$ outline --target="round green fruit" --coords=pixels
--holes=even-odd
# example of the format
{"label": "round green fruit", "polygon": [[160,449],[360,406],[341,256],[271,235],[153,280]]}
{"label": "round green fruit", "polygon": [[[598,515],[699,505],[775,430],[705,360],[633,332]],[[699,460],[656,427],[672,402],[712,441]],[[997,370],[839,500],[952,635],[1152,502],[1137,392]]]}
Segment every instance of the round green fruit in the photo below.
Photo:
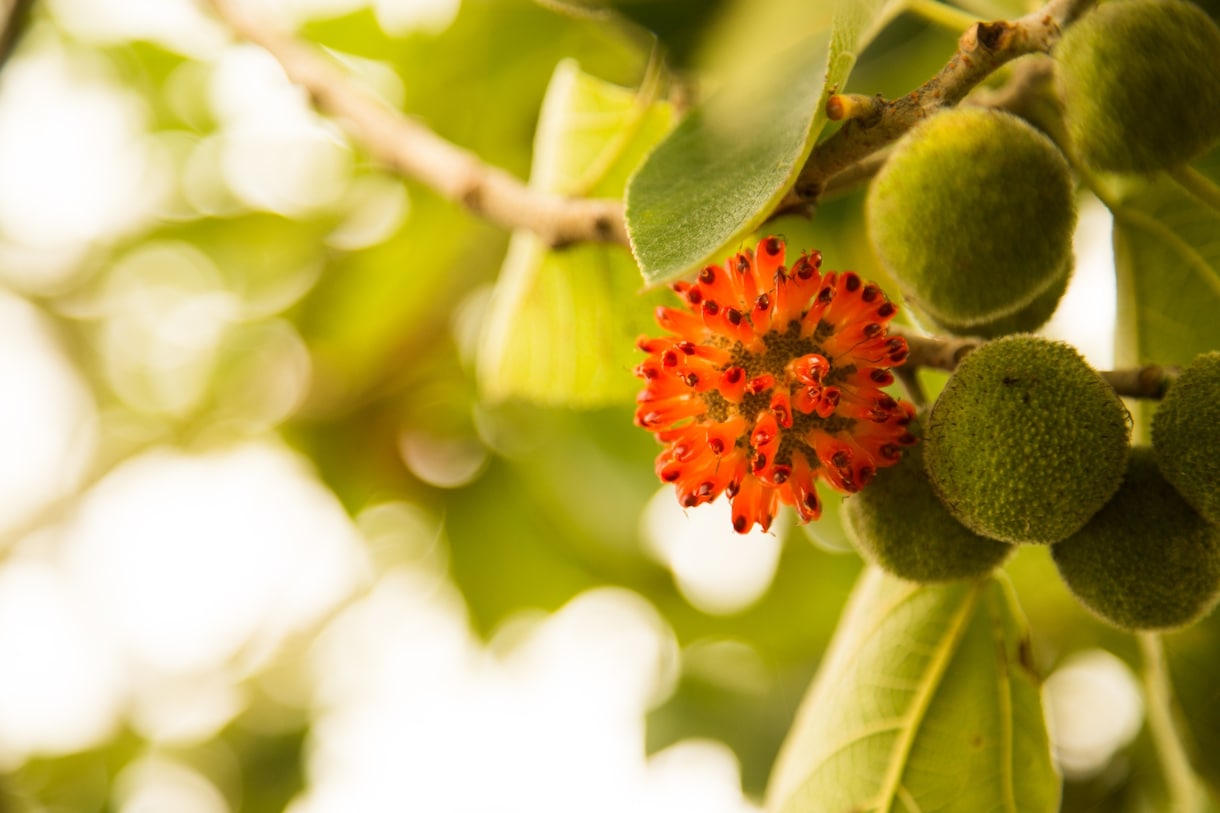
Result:
{"label": "round green fruit", "polygon": [[985,338],[995,338],[1016,333],[1032,332],[1043,326],[1051,319],[1068,287],[1070,281],[1072,266],[1070,262],[1054,284],[1043,293],[1038,295],[1030,304],[1013,314],[1000,317],[994,320],[970,326],[947,323],[931,320],[933,326],[941,331],[962,336],[975,336]]}
{"label": "round green fruit", "polygon": [[1199,515],[1160,473],[1150,448],[1138,447],[1132,451],[1126,476],[1120,490],[1081,530],[1050,548],[1063,580],[1086,608],[1118,627],[1134,630],[1165,629],[1189,625],[1211,610],[1220,596],[1220,530]]}
{"label": "round green fruit", "polygon": [[1044,134],[1010,113],[978,108],[945,110],[921,122],[899,140],[871,187],[865,203],[869,232],[880,259],[901,286],[911,304],[937,322],[965,330],[1020,312],[1060,282],[1063,269],[1070,265],[1076,214],[1072,184],[1065,158]]}
{"label": "round green fruit", "polygon": [[1068,28],[1054,50],[1069,136],[1078,155],[1096,169],[1123,172],[1150,172],[1179,165],[1199,155],[1220,137],[1220,29],[1202,9],[1187,0],[1117,0],[1100,5]]}
{"label": "round green fruit", "polygon": [[1113,390],[1070,345],[1028,335],[1015,335],[990,341],[966,357],[943,389],[928,418],[925,442],[925,466],[935,491],[952,514],[975,533],[1006,542],[1050,544],[1077,532],[1119,488],[1126,465],[1130,428],[1129,414]]}
{"label": "round green fruit", "polygon": [[1152,442],[1158,464],[1165,477],[1198,512],[1211,522],[1220,525],[1220,351],[1197,356],[1184,370],[1168,391],[1152,418]]}
{"label": "round green fruit", "polygon": [[842,515],[848,536],[865,559],[898,577],[917,582],[941,582],[982,576],[1001,564],[1014,549],[1012,545],[976,535],[951,516],[933,491],[924,471],[922,447],[918,445],[906,450],[898,465],[880,470],[868,487],[842,501]]}

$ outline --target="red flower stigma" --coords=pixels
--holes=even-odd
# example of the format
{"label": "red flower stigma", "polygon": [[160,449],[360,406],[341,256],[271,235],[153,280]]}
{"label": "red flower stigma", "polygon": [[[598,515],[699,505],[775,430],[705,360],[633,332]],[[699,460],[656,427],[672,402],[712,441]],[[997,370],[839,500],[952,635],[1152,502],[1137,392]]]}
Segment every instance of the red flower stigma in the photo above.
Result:
{"label": "red flower stigma", "polygon": [[863,282],[855,272],[822,272],[820,252],[808,252],[786,267],[784,242],[774,235],[728,259],[723,266],[705,266],[693,281],[673,285],[683,307],[657,309],[657,321],[669,336],[640,338],[636,346],[649,356],[635,371],[646,383],[637,398],[636,424],[654,433],[664,448],[656,461],[656,475],[675,486],[680,505],[692,507],[726,495],[731,502],[734,529],[745,534],[755,524],[768,531],[782,503],[792,506],[803,523],[817,518],[822,510],[815,486],[819,479],[841,492],[852,493],[867,485],[878,469],[896,464],[902,448],[916,442],[908,427],[916,410],[881,390],[894,382],[890,369],[904,363],[909,352],[904,338],[888,336],[888,324],[898,310],[875,284]]}

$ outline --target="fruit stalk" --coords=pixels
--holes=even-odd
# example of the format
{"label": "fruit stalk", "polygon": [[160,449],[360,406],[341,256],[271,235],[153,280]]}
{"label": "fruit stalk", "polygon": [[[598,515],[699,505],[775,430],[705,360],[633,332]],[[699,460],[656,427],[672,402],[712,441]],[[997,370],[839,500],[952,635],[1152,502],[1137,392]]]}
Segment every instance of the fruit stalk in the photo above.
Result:
{"label": "fruit stalk", "polygon": [[[925,367],[952,372],[965,357],[984,343],[981,339],[970,337],[940,337],[923,335],[905,326],[895,324],[890,326],[890,334],[904,337],[910,351],[906,368]],[[1100,375],[1112,386],[1117,394],[1124,397],[1155,399],[1161,399],[1178,374],[1178,367],[1149,364],[1137,367],[1100,371]]]}
{"label": "fruit stalk", "polygon": [[1198,781],[1193,771],[1185,748],[1173,719],[1171,707],[1172,691],[1161,638],[1158,633],[1144,632],[1136,635],[1145,665],[1142,674],[1148,724],[1167,787],[1171,810],[1175,813],[1201,813],[1203,797]]}
{"label": "fruit stalk", "polygon": [[208,4],[238,37],[262,47],[277,60],[290,80],[306,90],[318,111],[339,120],[350,136],[374,157],[403,176],[418,180],[445,198],[459,203],[478,216],[509,229],[529,229],[555,248],[585,241],[628,245],[621,200],[560,196],[532,188],[504,169],[484,163],[478,156],[444,139],[424,125],[399,113],[363,88],[317,50],[243,10],[237,0],[208,0]]}

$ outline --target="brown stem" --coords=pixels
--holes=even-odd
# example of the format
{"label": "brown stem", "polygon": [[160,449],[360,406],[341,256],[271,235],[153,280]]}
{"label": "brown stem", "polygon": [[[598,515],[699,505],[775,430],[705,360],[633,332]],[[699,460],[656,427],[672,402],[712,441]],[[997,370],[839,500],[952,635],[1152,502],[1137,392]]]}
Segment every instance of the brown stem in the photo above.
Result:
{"label": "brown stem", "polygon": [[943,108],[955,105],[988,76],[1007,62],[1027,54],[1047,52],[1058,39],[1062,28],[1096,0],[1052,0],[1040,9],[1014,21],[978,22],[960,36],[957,50],[937,74],[909,94],[891,101],[882,100],[866,103],[868,97],[832,95],[828,101],[828,115],[845,113],[846,123],[834,134],[816,146],[797,179],[793,189],[777,208],[783,211],[794,210],[816,201],[834,176],[856,165],[870,155],[890,144],[917,123]]}
{"label": "brown stem", "polygon": [[350,135],[379,160],[401,174],[421,182],[487,220],[512,229],[527,228],[555,247],[586,241],[628,244],[622,202],[615,200],[566,197],[534,190],[508,172],[482,162],[476,155],[441,138],[425,126],[386,106],[313,48],[247,14],[237,0],[207,0],[238,36],[264,48],[279,62],[290,80],[306,89],[319,112],[337,119]]}
{"label": "brown stem", "polygon": [[[890,325],[889,333],[906,339],[910,353],[907,360],[907,366],[926,367],[953,372],[966,356],[985,343],[985,339],[970,337],[947,337],[927,336],[900,325]],[[1149,399],[1158,399],[1162,398],[1179,373],[1178,367],[1150,364],[1144,366],[1099,372],[1101,376],[1120,396]]]}

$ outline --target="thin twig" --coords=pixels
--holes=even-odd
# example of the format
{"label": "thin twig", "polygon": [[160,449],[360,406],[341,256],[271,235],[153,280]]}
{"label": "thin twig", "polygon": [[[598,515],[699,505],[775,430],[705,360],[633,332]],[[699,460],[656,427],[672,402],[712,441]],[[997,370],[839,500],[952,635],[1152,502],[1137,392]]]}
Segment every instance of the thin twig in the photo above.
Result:
{"label": "thin twig", "polygon": [[[960,36],[957,50],[941,70],[917,89],[898,99],[880,102],[880,114],[852,117],[833,135],[816,146],[801,172],[793,189],[780,205],[780,210],[791,210],[816,201],[832,177],[894,141],[917,123],[943,108],[955,105],[986,78],[1007,62],[1027,54],[1048,52],[1059,37],[1062,26],[1071,21],[1096,0],[1052,0],[1040,9],[1014,21],[977,22]],[[828,108],[841,105],[843,100],[830,96]]]}
{"label": "thin twig", "polygon": [[984,339],[969,337],[939,337],[927,336],[899,325],[890,325],[889,333],[905,338],[909,349],[908,364],[952,372],[965,357],[984,343]]}
{"label": "thin twig", "polygon": [[[899,325],[890,325],[889,334],[905,337],[910,353],[907,360],[907,366],[930,368],[953,372],[965,357],[985,343],[985,339],[974,337],[949,337],[927,336]],[[1098,373],[1120,396],[1149,399],[1161,399],[1179,374],[1178,367],[1150,364],[1139,367],[1105,371]]]}
{"label": "thin twig", "polygon": [[1101,376],[1112,386],[1119,395],[1136,398],[1159,399],[1163,397],[1179,374],[1180,370],[1174,366],[1164,367],[1154,364],[1139,367],[1114,370],[1101,372]]}
{"label": "thin twig", "polygon": [[554,247],[586,241],[627,244],[622,202],[616,200],[567,197],[532,189],[510,173],[482,162],[476,155],[449,142],[420,123],[403,116],[356,83],[317,50],[249,15],[236,0],[208,0],[213,9],[240,37],[265,49],[279,62],[290,80],[306,89],[318,111],[339,120],[351,136],[380,161],[405,176],[420,181],[447,199],[460,203],[476,214],[507,228],[531,230]]}

